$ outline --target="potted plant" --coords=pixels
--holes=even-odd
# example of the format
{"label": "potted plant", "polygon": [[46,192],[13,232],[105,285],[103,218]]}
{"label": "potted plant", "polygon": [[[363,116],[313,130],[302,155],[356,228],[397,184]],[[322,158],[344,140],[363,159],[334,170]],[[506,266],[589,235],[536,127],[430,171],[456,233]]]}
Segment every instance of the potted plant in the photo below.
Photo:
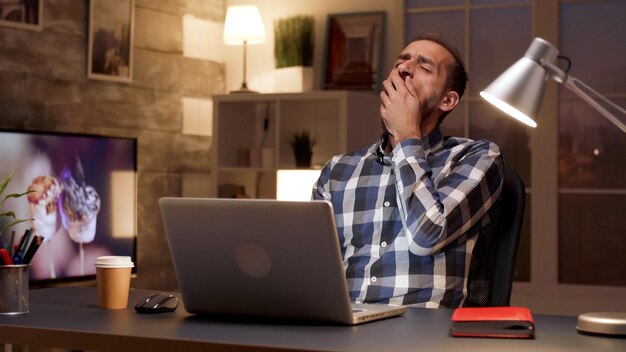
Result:
{"label": "potted plant", "polygon": [[313,84],[313,72],[314,28],[314,20],[313,16],[295,16],[286,18],[279,19],[274,22],[274,27],[275,79],[275,90],[278,92],[299,92],[312,90]]}
{"label": "potted plant", "polygon": [[310,133],[306,130],[302,130],[302,131],[294,133],[289,142],[292,148],[293,148],[296,166],[300,168],[306,168],[311,167],[311,163],[313,148],[315,144],[315,139],[311,137]]}
{"label": "potted plant", "polygon": [[[0,236],[6,230],[13,226],[23,222],[31,221],[33,219],[17,219],[15,213],[12,211],[3,212],[3,208],[4,204],[8,199],[13,198],[18,198],[34,191],[30,190],[23,193],[14,193],[4,196],[0,202],[0,226],[2,226],[0,229]],[[6,177],[0,184],[0,197],[2,195],[15,173],[15,171]],[[5,225],[5,218],[9,218],[9,223]]]}

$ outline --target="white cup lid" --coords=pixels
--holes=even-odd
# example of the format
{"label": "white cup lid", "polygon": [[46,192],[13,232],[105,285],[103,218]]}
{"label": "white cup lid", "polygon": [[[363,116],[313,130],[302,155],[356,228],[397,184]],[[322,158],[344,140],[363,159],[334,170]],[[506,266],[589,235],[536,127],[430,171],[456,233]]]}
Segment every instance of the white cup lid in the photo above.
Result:
{"label": "white cup lid", "polygon": [[130,268],[134,267],[131,257],[127,256],[101,256],[96,259],[94,263],[94,267],[107,268]]}

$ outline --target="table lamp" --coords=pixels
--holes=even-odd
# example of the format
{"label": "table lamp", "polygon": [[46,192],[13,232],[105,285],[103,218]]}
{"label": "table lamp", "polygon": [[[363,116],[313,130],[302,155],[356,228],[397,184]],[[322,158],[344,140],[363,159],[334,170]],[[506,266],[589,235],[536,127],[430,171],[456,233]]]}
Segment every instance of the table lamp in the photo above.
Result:
{"label": "table lamp", "polygon": [[554,64],[558,54],[558,49],[542,38],[535,38],[526,52],[524,56],[503,73],[484,90],[479,93],[487,101],[512,117],[532,127],[536,127],[537,123],[533,120],[538,112],[544,92],[545,84],[549,77],[568,88],[597,110],[626,134],[626,124],[615,115],[608,110],[611,109],[618,113],[622,118],[626,117],[626,111],[592,89],[579,80],[569,75]]}
{"label": "table lamp", "polygon": [[236,91],[231,91],[231,93],[257,93],[248,89],[246,80],[247,64],[247,45],[260,44],[264,42],[266,35],[263,23],[258,7],[251,5],[238,5],[228,7],[225,21],[223,38],[225,45],[243,45],[243,81],[240,89]]}
{"label": "table lamp", "polygon": [[279,200],[300,201],[306,201],[311,200],[313,186],[318,179],[320,175],[321,170],[317,169],[281,169],[277,171],[277,194],[276,198]]}
{"label": "table lamp", "polygon": [[[558,56],[558,49],[542,38],[535,38],[526,52],[524,56],[503,73],[484,90],[479,93],[487,101],[512,117],[532,127],[538,126],[533,117],[537,116],[547,79],[551,78],[557,82],[564,85],[596,109],[605,117],[619,128],[626,133],[626,124],[608,110],[614,109],[623,119],[626,115],[626,111],[610,101],[577,79],[569,75],[554,64]],[[578,318],[577,330],[584,333],[607,335],[626,335],[626,312],[593,312],[580,314]]]}

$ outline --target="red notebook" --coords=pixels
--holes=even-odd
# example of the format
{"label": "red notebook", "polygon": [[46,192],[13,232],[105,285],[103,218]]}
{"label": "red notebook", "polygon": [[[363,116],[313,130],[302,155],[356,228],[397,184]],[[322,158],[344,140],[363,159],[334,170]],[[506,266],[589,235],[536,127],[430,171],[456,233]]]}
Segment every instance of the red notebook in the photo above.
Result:
{"label": "red notebook", "polygon": [[452,336],[459,337],[487,337],[510,338],[530,338],[534,337],[534,321],[530,309],[523,307],[468,307],[466,308],[457,308],[452,315],[452,323],[451,330]]}

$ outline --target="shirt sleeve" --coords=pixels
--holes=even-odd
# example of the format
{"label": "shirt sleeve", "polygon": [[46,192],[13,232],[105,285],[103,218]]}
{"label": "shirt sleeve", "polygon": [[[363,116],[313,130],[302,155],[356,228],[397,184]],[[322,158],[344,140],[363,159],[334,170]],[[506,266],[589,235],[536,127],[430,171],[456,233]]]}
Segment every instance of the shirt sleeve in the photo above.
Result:
{"label": "shirt sleeve", "polygon": [[400,212],[407,236],[410,251],[416,255],[425,256],[435,254],[477,224],[498,198],[502,188],[503,176],[503,162],[498,146],[488,141],[478,141],[454,147],[466,149],[456,155],[455,160],[444,165],[449,170],[442,170],[437,178],[433,180],[431,168],[426,161],[426,153],[421,140],[409,139],[394,147],[392,160],[394,167]]}
{"label": "shirt sleeve", "polygon": [[330,180],[331,168],[332,160],[325,165],[321,171],[320,176],[316,182],[313,186],[311,200],[326,200],[331,201],[331,195],[329,187]]}

